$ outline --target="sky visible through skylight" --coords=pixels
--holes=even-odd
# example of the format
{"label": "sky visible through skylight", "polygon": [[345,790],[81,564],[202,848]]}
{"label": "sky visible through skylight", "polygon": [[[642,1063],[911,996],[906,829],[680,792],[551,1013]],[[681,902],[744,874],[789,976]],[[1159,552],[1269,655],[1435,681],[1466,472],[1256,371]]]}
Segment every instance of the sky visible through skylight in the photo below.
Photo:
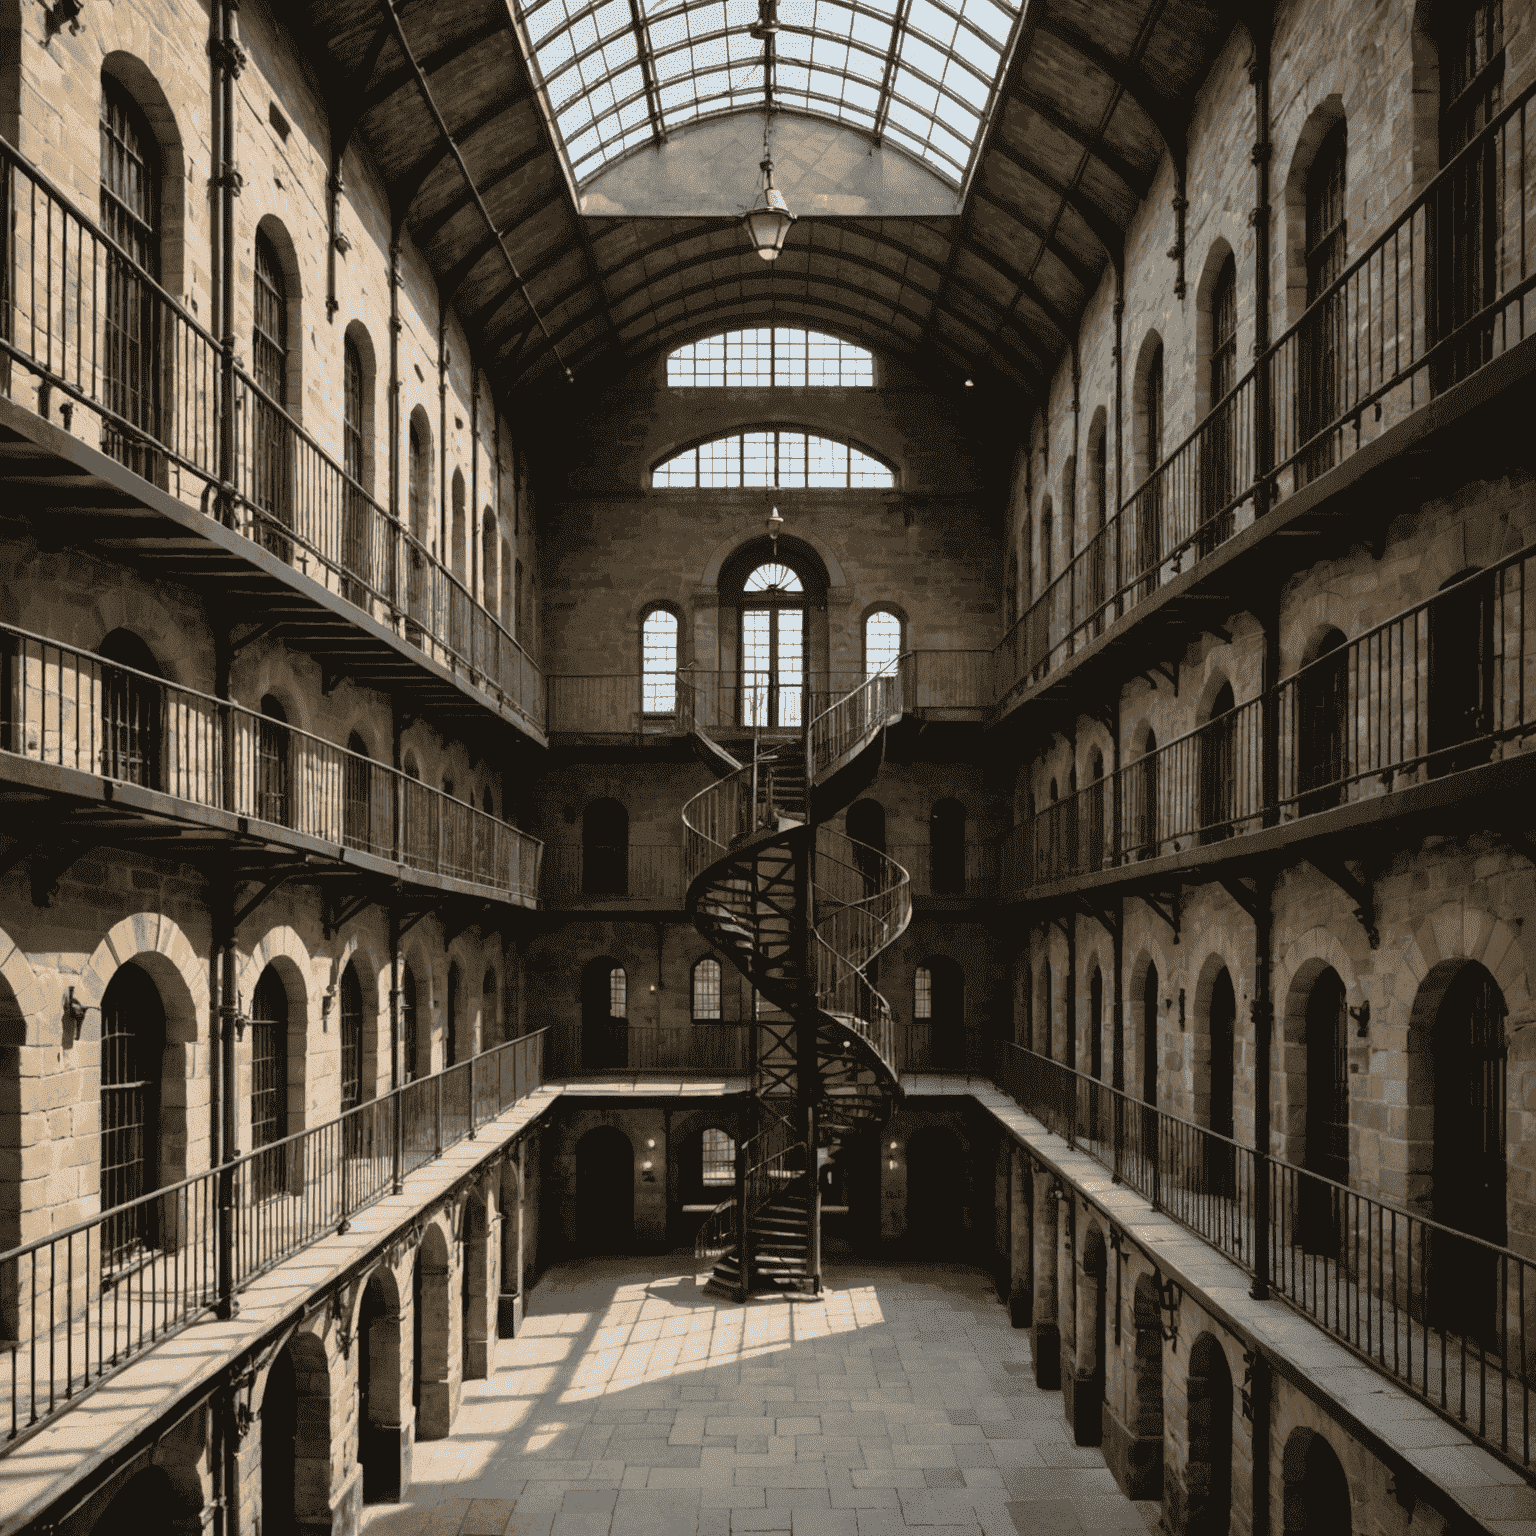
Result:
{"label": "sky visible through skylight", "polygon": [[[952,186],[965,183],[1020,7],[1011,0],[779,0],[773,107],[827,116],[899,147],[921,160]],[[700,118],[735,110],[758,111],[765,106],[764,43],[748,35],[759,16],[757,0],[639,0],[632,10],[630,0],[513,0],[524,25],[574,178],[582,185],[615,160]]]}

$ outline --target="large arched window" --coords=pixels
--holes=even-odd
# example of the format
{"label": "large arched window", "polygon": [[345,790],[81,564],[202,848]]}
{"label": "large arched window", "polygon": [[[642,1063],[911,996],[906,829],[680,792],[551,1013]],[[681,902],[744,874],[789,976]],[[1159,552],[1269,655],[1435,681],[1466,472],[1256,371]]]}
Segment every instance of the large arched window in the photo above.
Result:
{"label": "large arched window", "polygon": [[654,467],[653,486],[660,488],[729,488],[752,487],[808,488],[888,488],[894,485],[894,471],[877,458],[845,442],[801,431],[766,429],[729,435],[692,447]]}
{"label": "large arched window", "polygon": [[671,353],[666,361],[668,387],[872,387],[875,381],[873,356],[868,351],[836,337],[803,329],[778,327],[727,332],[685,345]]}
{"label": "large arched window", "polygon": [[[101,82],[100,123],[100,212],[102,228],[113,244],[106,256],[102,340],[103,403],[125,423],[153,440],[161,437],[159,370],[163,360],[162,339],[157,333],[159,309],[152,283],[160,274],[159,189],[160,155],[150,128],[138,106],[120,84],[104,74]],[[160,462],[136,431],[120,430],[109,422],[103,424],[101,449],[145,477],[152,477]]]}
{"label": "large arched window", "polygon": [[866,618],[864,628],[865,672],[867,677],[893,672],[902,651],[902,622],[898,615],[888,610],[877,610]]}
{"label": "large arched window", "polygon": [[[105,1211],[127,1203],[159,1187],[160,1087],[165,1036],[165,1014],[159,994],[148,973],[130,962],[118,968],[101,999],[100,1125],[101,1129],[100,1206]],[[155,1201],[109,1219],[101,1235],[103,1268],[117,1269],[157,1243]]]}
{"label": "large arched window", "polygon": [[702,1132],[701,1141],[702,1181],[705,1186],[714,1187],[728,1186],[734,1182],[735,1168],[735,1143],[728,1133],[718,1128],[707,1128]]}
{"label": "large arched window", "polygon": [[797,728],[802,722],[806,667],[805,594],[802,578],[789,566],[769,561],[755,568],[744,581],[741,634],[742,724],[768,728]]}
{"label": "large arched window", "polygon": [[676,709],[676,671],[679,664],[678,646],[679,626],[677,615],[665,608],[655,608],[646,615],[642,624],[642,710],[647,715],[672,715]]}
{"label": "large arched window", "polygon": [[692,975],[692,1016],[694,1020],[717,1020],[721,1019],[722,977],[720,962],[711,957],[707,957],[694,964]]}
{"label": "large arched window", "polygon": [[246,427],[250,434],[252,464],[251,499],[257,513],[267,519],[262,538],[267,548],[284,560],[291,559],[292,544],[272,526],[292,527],[288,472],[289,441],[284,413],[287,402],[288,352],[288,286],[276,248],[267,233],[257,230],[254,246],[252,376],[261,394],[251,400],[252,416]]}

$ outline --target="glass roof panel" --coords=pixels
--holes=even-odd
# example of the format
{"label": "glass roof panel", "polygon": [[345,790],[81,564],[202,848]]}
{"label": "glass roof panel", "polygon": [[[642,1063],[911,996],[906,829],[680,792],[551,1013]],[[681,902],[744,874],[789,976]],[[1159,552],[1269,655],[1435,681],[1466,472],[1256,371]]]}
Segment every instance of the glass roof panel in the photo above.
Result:
{"label": "glass roof panel", "polygon": [[695,119],[724,111],[788,108],[832,118],[915,155],[948,183],[961,187],[971,166],[1023,0],[869,0],[780,0],[771,70],[765,57],[770,45],[749,35],[760,18],[756,0],[561,0],[513,0],[574,178],[582,185],[634,147],[657,142]]}

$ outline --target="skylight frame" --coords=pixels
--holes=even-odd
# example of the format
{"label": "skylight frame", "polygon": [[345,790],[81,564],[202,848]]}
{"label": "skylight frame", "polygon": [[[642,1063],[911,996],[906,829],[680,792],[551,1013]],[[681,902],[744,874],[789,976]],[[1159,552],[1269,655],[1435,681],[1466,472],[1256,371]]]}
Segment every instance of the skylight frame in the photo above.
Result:
{"label": "skylight frame", "polygon": [[[747,426],[681,446],[650,467],[650,489],[674,491],[726,491],[758,489],[853,492],[895,490],[899,477],[896,467],[856,442],[804,426]],[[846,454],[841,480],[831,480],[824,465],[828,448]],[[691,470],[691,482],[673,482],[673,465]],[[786,465],[792,473],[797,466],[801,477],[785,479]]]}
{"label": "skylight frame", "polygon": [[[779,32],[765,45],[748,36],[758,17],[756,0],[663,0],[647,15],[646,0],[513,0],[514,15],[566,169],[577,192],[619,159],[696,122],[740,111],[790,112],[837,122],[915,159],[960,192],[968,185],[1016,43],[1025,0],[891,0],[885,10],[874,0],[780,0]],[[920,55],[943,62],[941,79]],[[682,56],[688,66],[669,73],[669,63]]]}

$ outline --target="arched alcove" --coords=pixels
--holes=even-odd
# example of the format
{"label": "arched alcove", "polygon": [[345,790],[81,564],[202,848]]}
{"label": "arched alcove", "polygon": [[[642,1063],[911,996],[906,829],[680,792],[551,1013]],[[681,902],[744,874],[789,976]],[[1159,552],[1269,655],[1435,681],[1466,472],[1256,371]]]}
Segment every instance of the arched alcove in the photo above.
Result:
{"label": "arched alcove", "polygon": [[576,1191],[576,1245],[584,1253],[627,1253],[634,1244],[634,1157],[630,1139],[614,1127],[601,1126],[587,1132],[578,1143],[575,1151]]}

